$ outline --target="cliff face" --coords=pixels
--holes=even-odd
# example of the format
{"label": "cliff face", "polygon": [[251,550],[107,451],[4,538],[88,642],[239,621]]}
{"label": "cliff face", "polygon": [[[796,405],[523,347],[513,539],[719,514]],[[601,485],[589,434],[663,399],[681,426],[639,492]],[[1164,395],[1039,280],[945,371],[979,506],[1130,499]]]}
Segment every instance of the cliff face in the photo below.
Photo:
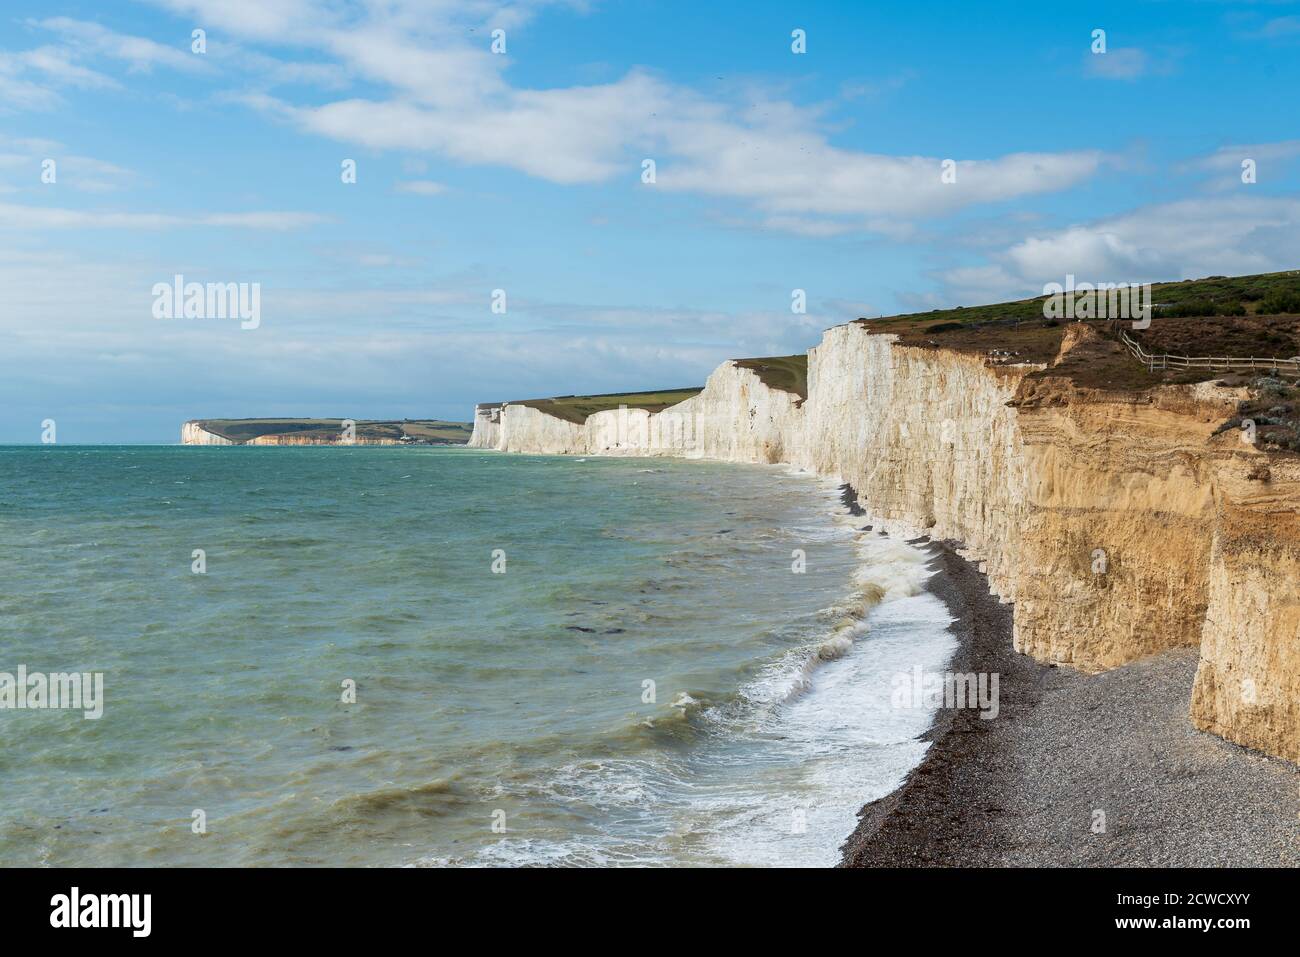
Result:
{"label": "cliff face", "polygon": [[234,445],[235,443],[225,437],[206,431],[196,420],[183,423],[181,435],[181,443],[187,445]]}
{"label": "cliff face", "polygon": [[1256,464],[1237,460],[1221,468],[1215,490],[1213,536],[1208,557],[1206,613],[1201,636],[1201,657],[1191,704],[1191,716],[1197,727],[1266,752],[1300,761],[1300,462],[1271,462],[1269,482],[1259,479]]}
{"label": "cliff face", "polygon": [[1016,647],[1041,659],[1066,663],[1088,671],[1103,670],[1171,647],[1197,644],[1206,615],[1210,549],[1215,523],[1214,499],[1220,471],[1234,452],[1215,449],[1209,440],[1214,427],[1232,414],[1236,393],[1204,387],[1164,387],[1148,398],[1081,391],[1060,380],[1042,379],[1021,390],[1017,399],[1030,477],[1028,518],[1021,534],[1019,552],[1024,565],[1015,620]]}
{"label": "cliff face", "polygon": [[472,434],[467,447],[494,449],[498,448],[500,437],[500,426],[501,410],[499,405],[480,405],[476,406]]}
{"label": "cliff face", "polygon": [[268,434],[254,437],[242,444],[257,446],[332,446],[349,444],[354,445],[397,445],[402,444],[392,439],[379,439],[358,437],[352,441],[346,443],[338,439],[323,439],[291,434]]}
{"label": "cliff face", "polygon": [[[1166,386],[1140,395],[1079,389],[1039,365],[1002,365],[973,353],[900,346],[856,323],[831,329],[809,354],[807,400],[769,387],[754,373],[728,362],[715,371],[700,394],[655,416],[637,409],[600,412],[578,425],[527,407],[508,404],[476,417],[473,447],[537,453],[667,455],[795,464],[851,483],[868,512],[893,532],[960,540],[1002,599],[1015,602],[1015,647],[1033,657],[1091,671],[1108,669],[1170,647],[1200,644],[1202,657],[1190,710],[1196,726],[1270,753],[1300,761],[1300,464],[1274,465],[1270,480],[1260,475],[1265,456],[1233,435],[1211,436],[1242,394],[1208,385]],[[1078,326],[1064,338],[1063,355],[1090,333]]]}
{"label": "cliff face", "polygon": [[703,457],[735,461],[772,463],[798,460],[803,437],[801,399],[795,395],[766,387],[756,373],[727,362],[713,372],[701,393],[657,414],[640,409],[623,408],[597,412],[581,424],[561,419],[526,405],[478,406],[470,446],[522,453],[598,455],[602,454]]}
{"label": "cliff face", "polygon": [[1018,549],[1015,540],[1025,516],[1026,465],[1018,417],[1007,405],[1030,366],[991,367],[978,356],[894,346],[888,336],[869,335],[859,324],[829,329],[820,345],[809,352],[807,419],[801,464],[823,474],[840,476],[857,490],[864,507],[893,531],[965,542],[967,556],[980,561],[996,593],[1008,600],[1016,599]]}
{"label": "cliff face", "polygon": [[[258,435],[244,442],[237,442],[202,428],[201,421],[194,420],[183,423],[180,442],[184,445],[211,445],[222,446],[243,445],[276,446],[336,445],[344,444],[336,438],[324,439],[290,433]],[[398,445],[402,443],[392,439],[382,438],[358,437],[352,442],[346,444],[367,445]]]}

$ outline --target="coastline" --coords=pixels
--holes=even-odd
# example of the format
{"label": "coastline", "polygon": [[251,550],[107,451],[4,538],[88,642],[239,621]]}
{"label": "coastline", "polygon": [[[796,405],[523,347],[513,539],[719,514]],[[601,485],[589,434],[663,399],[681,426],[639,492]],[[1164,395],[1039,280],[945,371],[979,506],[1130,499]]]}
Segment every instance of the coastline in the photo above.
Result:
{"label": "coastline", "polygon": [[1184,718],[1198,659],[1196,648],[1174,649],[1095,676],[1042,663],[1012,650],[1012,606],[990,594],[986,576],[958,554],[960,542],[928,542],[935,551],[928,588],[948,606],[959,645],[948,668],[952,671],[1000,674],[1000,713],[994,720],[982,720],[975,709],[940,709],[925,737],[933,744],[897,790],[861,808],[858,825],[842,846],[841,867],[996,866],[1300,866],[1300,844],[1295,831],[1300,771],[1293,763],[1246,749],[1190,727]]}

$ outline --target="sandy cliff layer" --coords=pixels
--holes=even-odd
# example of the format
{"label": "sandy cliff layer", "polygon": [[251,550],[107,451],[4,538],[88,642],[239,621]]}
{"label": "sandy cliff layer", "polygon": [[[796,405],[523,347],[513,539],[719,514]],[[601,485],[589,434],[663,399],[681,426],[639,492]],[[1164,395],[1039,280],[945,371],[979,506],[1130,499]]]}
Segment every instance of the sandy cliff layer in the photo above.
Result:
{"label": "sandy cliff layer", "polygon": [[[1082,390],[1038,365],[1001,365],[976,354],[901,346],[857,323],[830,329],[809,355],[807,399],[766,386],[755,373],[729,362],[714,371],[702,393],[659,414],[624,409],[597,413],[579,425],[520,405],[480,406],[470,446],[531,453],[667,455],[798,465],[852,483],[864,507],[893,531],[962,541],[967,555],[981,562],[997,595],[1015,603],[1015,648],[1037,659],[1100,671],[1176,646],[1201,646],[1201,657],[1190,712],[1196,726],[1275,755],[1300,761],[1300,464],[1273,461],[1234,435],[1212,436],[1242,395],[1208,385],[1168,386],[1140,394]],[[1092,333],[1077,326],[1064,338],[1063,355]]]}

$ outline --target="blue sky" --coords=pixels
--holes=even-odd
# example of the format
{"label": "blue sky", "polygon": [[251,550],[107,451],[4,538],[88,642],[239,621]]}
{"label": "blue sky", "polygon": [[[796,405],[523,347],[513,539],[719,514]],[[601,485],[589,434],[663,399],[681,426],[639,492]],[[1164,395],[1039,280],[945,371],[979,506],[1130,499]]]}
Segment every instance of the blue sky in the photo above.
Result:
{"label": "blue sky", "polygon": [[[972,18],[970,4],[547,2],[280,0],[166,0],[6,3],[0,40],[0,442],[38,442],[43,419],[56,420],[59,442],[174,442],[185,418],[270,415],[469,418],[475,401],[696,384],[727,357],[792,353],[815,344],[824,328],[853,318],[1031,295],[1069,273],[1091,281],[1143,281],[1300,267],[1300,3],[987,4]],[[228,319],[155,319],[152,287],[179,274],[194,282],[261,284],[261,325],[250,330]],[[793,289],[806,290],[807,314],[790,311]],[[490,311],[493,289],[506,290],[506,314]],[[356,160],[357,183],[341,182],[343,160]],[[1242,183],[1242,160],[1255,160],[1257,182]],[[505,30],[505,54],[491,52],[493,29]],[[794,29],[806,31],[806,53],[791,52]],[[656,161],[656,183],[641,182],[645,158]],[[206,53],[192,51],[193,30],[206,31]],[[1094,29],[1105,30],[1106,52],[1092,53]],[[942,182],[943,160],[955,160],[956,182]],[[55,160],[55,182],[41,181],[44,161]]]}

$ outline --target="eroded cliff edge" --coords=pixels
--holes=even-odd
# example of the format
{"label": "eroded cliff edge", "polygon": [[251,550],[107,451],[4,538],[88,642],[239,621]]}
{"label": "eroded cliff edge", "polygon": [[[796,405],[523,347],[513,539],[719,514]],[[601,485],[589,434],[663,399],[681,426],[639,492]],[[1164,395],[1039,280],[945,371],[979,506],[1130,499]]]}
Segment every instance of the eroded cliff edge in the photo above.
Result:
{"label": "eroded cliff edge", "polygon": [[1083,387],[1052,371],[1095,334],[1083,326],[1069,327],[1056,358],[1048,362],[1008,362],[1005,356],[904,344],[859,322],[832,328],[808,355],[806,396],[770,386],[752,369],[730,361],[714,371],[700,394],[658,413],[632,408],[603,410],[575,423],[520,404],[483,405],[476,412],[471,447],[549,454],[665,455],[795,465],[851,483],[863,507],[892,531],[962,541],[966,557],[979,561],[998,597],[1015,603],[1014,648],[1039,660],[1100,672],[1178,645],[1201,647],[1190,712],[1194,725],[1235,742],[1294,761],[1300,760],[1300,467],[1295,457],[1277,459],[1216,428],[1233,413],[1242,391],[1208,384],[1164,385],[1139,393]]}

